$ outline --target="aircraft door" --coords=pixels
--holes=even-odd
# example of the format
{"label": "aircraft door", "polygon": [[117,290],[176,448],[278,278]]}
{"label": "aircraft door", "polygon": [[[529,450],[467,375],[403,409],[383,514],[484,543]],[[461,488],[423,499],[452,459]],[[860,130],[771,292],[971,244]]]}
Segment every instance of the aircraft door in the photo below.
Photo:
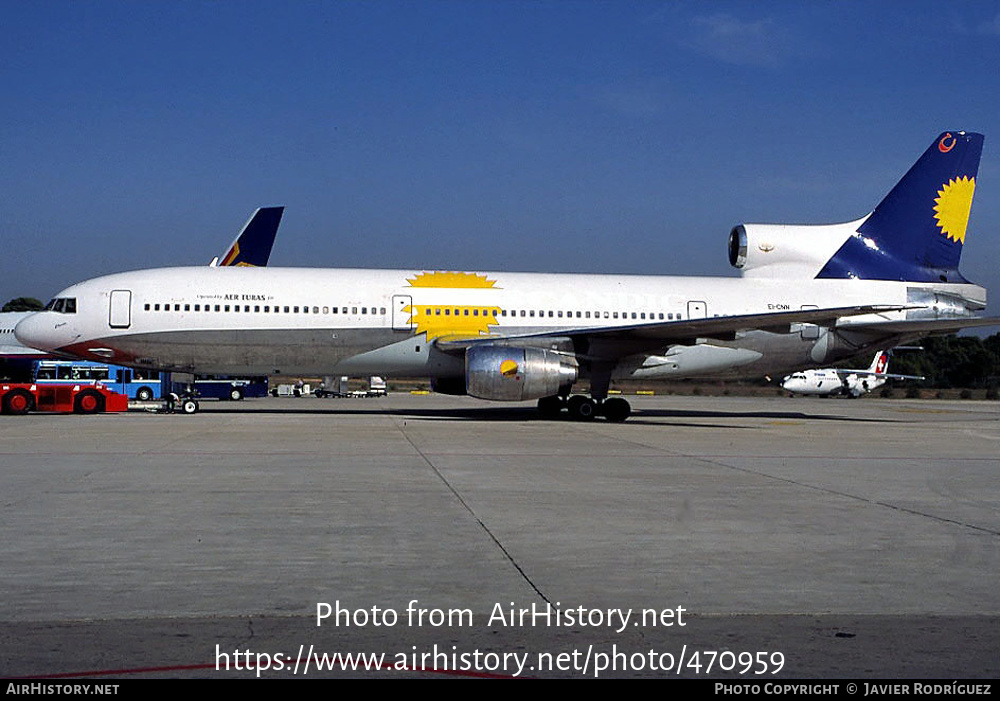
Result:
{"label": "aircraft door", "polygon": [[415,314],[411,313],[412,299],[411,295],[394,295],[392,299],[392,330],[411,331],[413,327],[411,320]]}
{"label": "aircraft door", "polygon": [[109,312],[109,325],[113,328],[128,328],[130,325],[130,314],[131,292],[128,290],[113,290],[110,295]]}
{"label": "aircraft door", "polygon": [[[800,332],[802,340],[818,339],[820,335],[820,326],[805,323],[800,325]],[[802,305],[800,309],[807,310],[818,309],[818,305]]]}
{"label": "aircraft door", "polygon": [[688,301],[688,319],[692,319],[707,318],[707,304],[703,301]]}

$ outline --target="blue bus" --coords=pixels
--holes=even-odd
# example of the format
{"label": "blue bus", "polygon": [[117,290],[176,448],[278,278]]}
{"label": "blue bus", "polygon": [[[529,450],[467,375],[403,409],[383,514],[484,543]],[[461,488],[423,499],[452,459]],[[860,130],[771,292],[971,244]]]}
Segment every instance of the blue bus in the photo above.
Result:
{"label": "blue bus", "polygon": [[[109,364],[79,360],[42,360],[35,363],[34,380],[37,384],[94,383],[99,382],[114,391],[126,395],[131,399],[144,401],[162,397],[171,389],[177,391],[185,387],[179,383],[170,383],[170,373],[131,368]],[[199,398],[210,398],[237,401],[247,397],[255,398],[267,396],[268,381],[266,377],[237,378],[218,376],[195,376],[194,389]],[[172,388],[165,387],[167,383],[173,384]]]}

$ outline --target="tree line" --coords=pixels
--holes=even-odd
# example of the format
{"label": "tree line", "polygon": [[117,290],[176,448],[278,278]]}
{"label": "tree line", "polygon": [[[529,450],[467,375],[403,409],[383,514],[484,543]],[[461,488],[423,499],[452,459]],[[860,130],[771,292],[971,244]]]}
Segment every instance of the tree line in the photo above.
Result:
{"label": "tree line", "polygon": [[1000,332],[983,339],[978,337],[949,335],[926,338],[916,344],[923,347],[922,351],[898,351],[893,354],[890,364],[890,372],[904,374],[924,376],[926,380],[915,384],[920,387],[946,389],[957,388],[1000,388]]}

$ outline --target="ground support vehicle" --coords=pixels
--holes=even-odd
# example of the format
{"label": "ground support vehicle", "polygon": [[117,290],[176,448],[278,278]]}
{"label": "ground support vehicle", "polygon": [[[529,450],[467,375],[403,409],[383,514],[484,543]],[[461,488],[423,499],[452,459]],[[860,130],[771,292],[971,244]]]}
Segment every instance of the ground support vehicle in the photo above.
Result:
{"label": "ground support vehicle", "polygon": [[2,383],[0,387],[0,413],[20,415],[34,411],[43,412],[93,414],[107,412],[122,412],[128,409],[128,397],[108,389],[99,383],[53,384],[23,383]]}

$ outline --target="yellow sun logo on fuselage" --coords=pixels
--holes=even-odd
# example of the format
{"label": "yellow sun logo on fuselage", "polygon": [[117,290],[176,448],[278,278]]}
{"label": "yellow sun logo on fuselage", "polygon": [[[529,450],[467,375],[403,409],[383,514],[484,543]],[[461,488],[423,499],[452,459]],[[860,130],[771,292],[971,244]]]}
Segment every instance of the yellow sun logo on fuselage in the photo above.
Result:
{"label": "yellow sun logo on fuselage", "polygon": [[[402,311],[410,313],[410,322],[415,328],[416,334],[425,333],[428,341],[438,338],[465,338],[489,335],[491,326],[499,325],[497,317],[501,310],[493,306],[477,304],[473,305],[466,304],[424,303],[416,300],[412,305],[405,307]],[[472,289],[496,289],[496,280],[491,280],[484,274],[442,271],[420,273],[407,280],[409,286],[417,288]]]}
{"label": "yellow sun logo on fuselage", "polygon": [[497,281],[491,280],[484,274],[442,271],[422,272],[407,280],[411,287],[452,288],[468,289],[487,288],[494,288]]}
{"label": "yellow sun logo on fuselage", "polygon": [[490,334],[490,326],[498,325],[497,315],[500,309],[490,307],[459,305],[438,305],[414,304],[403,308],[403,312],[410,312],[410,323],[415,325],[415,333],[425,333],[428,341],[441,337],[452,339],[475,337]]}
{"label": "yellow sun logo on fuselage", "polygon": [[964,244],[967,226],[975,189],[975,179],[963,176],[957,179],[952,179],[938,191],[938,196],[935,200],[934,215],[942,234],[946,235],[948,239]]}

